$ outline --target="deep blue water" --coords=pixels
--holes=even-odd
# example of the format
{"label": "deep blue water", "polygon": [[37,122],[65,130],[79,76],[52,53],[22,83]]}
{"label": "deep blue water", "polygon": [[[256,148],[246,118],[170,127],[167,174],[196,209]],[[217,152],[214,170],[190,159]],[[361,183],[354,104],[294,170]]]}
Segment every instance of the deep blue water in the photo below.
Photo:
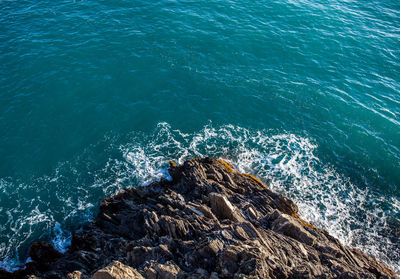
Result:
{"label": "deep blue water", "polygon": [[346,244],[375,256],[400,273],[400,3],[396,0],[351,1],[315,0],[151,1],[147,0],[65,1],[2,0],[0,7],[0,267],[12,269],[27,260],[26,251],[32,241],[39,239],[50,241],[61,251],[67,248],[71,233],[94,216],[100,200],[124,187],[140,185],[165,175],[169,158],[181,162],[186,158],[202,156],[218,156],[228,159],[243,171],[250,172],[271,183],[271,187],[297,201],[303,217],[326,229]]}

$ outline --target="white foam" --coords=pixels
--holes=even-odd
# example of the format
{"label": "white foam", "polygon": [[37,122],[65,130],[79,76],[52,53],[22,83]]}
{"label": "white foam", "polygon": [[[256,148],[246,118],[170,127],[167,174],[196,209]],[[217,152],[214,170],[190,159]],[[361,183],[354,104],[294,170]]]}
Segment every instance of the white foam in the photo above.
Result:
{"label": "white foam", "polygon": [[[400,271],[398,260],[400,258],[399,243],[394,243],[387,233],[390,229],[389,218],[400,214],[400,201],[394,197],[384,197],[367,190],[363,191],[331,166],[320,161],[316,154],[318,147],[312,139],[288,133],[279,134],[269,131],[254,131],[231,125],[216,127],[207,124],[200,132],[186,133],[172,129],[168,123],[160,123],[152,134],[131,133],[127,143],[115,145],[111,139],[106,138],[109,158],[102,166],[92,167],[92,151],[88,150],[89,154],[86,160],[84,154],[74,163],[67,162],[59,166],[54,174],[37,180],[37,184],[31,185],[16,184],[1,186],[1,190],[9,196],[18,194],[18,186],[29,192],[33,189],[41,189],[43,194],[28,202],[21,199],[16,207],[6,209],[15,213],[9,214],[7,223],[0,227],[1,232],[9,231],[10,240],[8,244],[0,241],[0,257],[4,259],[0,266],[11,269],[20,263],[13,258],[18,257],[17,250],[22,244],[28,245],[44,228],[50,230],[51,241],[59,251],[65,251],[70,242],[71,234],[67,225],[92,220],[99,200],[115,193],[126,187],[145,184],[162,177],[170,179],[167,170],[169,159],[181,163],[188,158],[209,156],[214,157],[221,157],[232,162],[240,171],[254,174],[269,184],[271,188],[288,196],[296,202],[304,218],[327,230],[347,245],[359,248],[383,261],[396,271]],[[56,199],[52,202],[43,202],[54,195]],[[13,216],[21,216],[17,221]],[[55,191],[50,196],[51,188]]]}
{"label": "white foam", "polygon": [[54,226],[53,231],[54,237],[52,238],[51,243],[54,247],[57,250],[62,253],[64,253],[69,249],[66,249],[70,246],[71,242],[72,236],[71,232],[66,231],[62,230],[61,225],[58,223]]}
{"label": "white foam", "polygon": [[[376,257],[398,271],[400,266],[396,260],[400,255],[398,251],[399,243],[394,243],[382,233],[388,228],[387,219],[399,213],[399,201],[394,197],[389,198],[380,196],[368,190],[361,190],[357,187],[347,178],[342,176],[331,166],[320,161],[316,154],[318,146],[311,139],[291,134],[272,134],[267,131],[252,131],[239,127],[228,125],[216,128],[208,124],[201,132],[190,134],[185,134],[177,130],[173,130],[167,123],[160,123],[154,135],[146,139],[133,141],[122,148],[127,155],[127,160],[132,170],[145,181],[162,175],[156,171],[171,158],[181,164],[186,158],[209,156],[223,157],[234,163],[240,171],[252,173],[269,182],[272,188],[290,197],[298,204],[301,215],[306,219],[327,230],[345,244],[362,250]],[[384,209],[383,203],[390,206],[390,210]]]}

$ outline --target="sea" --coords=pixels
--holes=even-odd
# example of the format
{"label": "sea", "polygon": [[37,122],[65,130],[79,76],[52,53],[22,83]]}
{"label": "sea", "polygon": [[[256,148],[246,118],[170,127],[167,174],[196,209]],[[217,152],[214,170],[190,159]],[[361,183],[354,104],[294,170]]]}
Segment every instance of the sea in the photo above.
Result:
{"label": "sea", "polygon": [[127,0],[1,0],[0,5],[0,268],[12,271],[29,262],[28,247],[35,240],[49,241],[62,253],[68,249],[72,234],[95,217],[101,200],[127,187],[136,187],[166,177],[169,159],[181,163],[190,158],[207,156],[224,158],[243,172],[254,174],[276,191],[296,201],[303,218],[326,230],[346,245],[360,249],[400,273],[400,2],[396,0]]}

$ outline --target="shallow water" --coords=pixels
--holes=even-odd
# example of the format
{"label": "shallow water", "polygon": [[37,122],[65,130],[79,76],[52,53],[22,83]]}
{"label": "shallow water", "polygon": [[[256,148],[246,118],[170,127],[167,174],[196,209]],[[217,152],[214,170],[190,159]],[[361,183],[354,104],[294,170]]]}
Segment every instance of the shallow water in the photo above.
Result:
{"label": "shallow water", "polygon": [[71,230],[76,230],[95,215],[100,200],[124,187],[140,185],[164,175],[170,158],[181,162],[186,158],[204,156],[220,156],[229,160],[241,170],[255,174],[279,191],[295,200],[305,218],[324,228],[347,244],[374,255],[400,273],[400,24],[400,6],[397,1],[208,1],[86,1],[0,1],[0,175],[0,267],[11,269],[26,261],[26,251],[33,239],[51,240],[60,251],[67,248]]}

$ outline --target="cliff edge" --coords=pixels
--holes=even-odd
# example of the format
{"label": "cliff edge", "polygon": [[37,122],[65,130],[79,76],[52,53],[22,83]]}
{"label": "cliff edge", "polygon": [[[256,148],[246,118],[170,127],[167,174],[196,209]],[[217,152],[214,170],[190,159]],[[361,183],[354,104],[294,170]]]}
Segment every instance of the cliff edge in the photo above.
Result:
{"label": "cliff edge", "polygon": [[46,242],[34,242],[29,252],[32,260],[25,269],[10,273],[0,270],[0,278],[67,278],[71,279],[134,278],[279,278],[399,278],[385,266],[359,250],[345,247],[327,232],[301,219],[297,207],[290,199],[272,191],[254,176],[238,172],[228,163],[219,159],[191,159],[180,165],[171,162],[169,172],[173,181],[162,180],[149,185],[128,189],[101,202],[98,216],[80,232],[74,234],[68,253],[61,254]]}

